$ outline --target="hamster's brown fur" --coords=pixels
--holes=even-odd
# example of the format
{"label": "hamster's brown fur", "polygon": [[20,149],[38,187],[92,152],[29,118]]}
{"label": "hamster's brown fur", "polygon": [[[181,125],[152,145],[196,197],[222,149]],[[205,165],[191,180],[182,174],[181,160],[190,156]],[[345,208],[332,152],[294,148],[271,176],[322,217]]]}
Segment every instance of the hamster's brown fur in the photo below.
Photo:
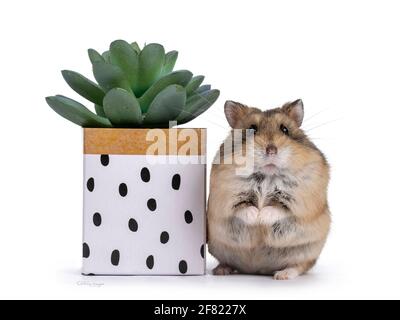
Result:
{"label": "hamster's brown fur", "polygon": [[[225,111],[228,121],[233,129],[255,129],[254,142],[254,150],[241,152],[247,160],[254,161],[254,170],[245,175],[238,175],[239,164],[226,164],[222,162],[213,165],[211,176],[210,194],[208,208],[208,235],[209,251],[219,260],[220,265],[214,270],[214,274],[221,275],[237,272],[242,273],[274,275],[275,279],[282,280],[291,279],[306,272],[314,266],[324,246],[330,227],[331,220],[327,200],[327,191],[329,179],[329,166],[324,156],[308,138],[300,128],[303,118],[303,104],[300,99],[283,107],[263,112],[229,100],[225,105]],[[233,160],[238,156],[237,147],[242,146],[244,150],[248,140],[234,138],[233,131],[226,142],[234,147],[230,150],[221,146],[221,154],[232,156]]]}

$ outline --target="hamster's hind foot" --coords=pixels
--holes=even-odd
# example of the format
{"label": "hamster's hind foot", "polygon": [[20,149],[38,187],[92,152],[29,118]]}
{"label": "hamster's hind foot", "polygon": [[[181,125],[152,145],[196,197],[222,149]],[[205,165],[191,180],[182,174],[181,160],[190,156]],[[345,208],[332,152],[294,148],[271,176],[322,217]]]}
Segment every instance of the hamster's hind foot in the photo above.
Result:
{"label": "hamster's hind foot", "polygon": [[227,275],[231,275],[231,274],[235,273],[235,270],[229,266],[221,264],[214,269],[213,270],[213,275],[223,276]]}
{"label": "hamster's hind foot", "polygon": [[301,264],[299,264],[293,267],[289,267],[280,271],[275,272],[274,275],[274,280],[291,280],[296,278],[301,275],[305,274],[308,271],[315,265],[316,261],[317,260],[312,260]]}
{"label": "hamster's hind foot", "polygon": [[296,268],[289,268],[282,270],[274,273],[274,280],[290,280],[294,279],[300,275],[300,273],[298,269]]}

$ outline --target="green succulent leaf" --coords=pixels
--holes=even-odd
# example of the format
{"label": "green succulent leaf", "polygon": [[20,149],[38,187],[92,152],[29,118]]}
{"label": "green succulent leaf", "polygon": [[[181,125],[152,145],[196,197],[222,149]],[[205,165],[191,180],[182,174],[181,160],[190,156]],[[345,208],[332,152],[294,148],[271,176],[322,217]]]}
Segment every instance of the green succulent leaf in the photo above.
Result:
{"label": "green succulent leaf", "polygon": [[218,98],[220,94],[219,90],[214,89],[214,90],[207,91],[200,94],[196,93],[189,97],[183,111],[182,112],[177,119],[179,124],[183,124],[188,122],[192,120],[200,115],[204,112],[212,105],[213,105]]}
{"label": "green succulent leaf", "polygon": [[102,104],[103,99],[105,95],[104,91],[95,83],[80,74],[76,72],[67,70],[63,70],[62,73],[63,77],[68,84],[72,89],[83,97],[92,102],[96,104]]}
{"label": "green succulent leaf", "polygon": [[114,88],[107,93],[104,99],[103,105],[105,113],[107,117],[114,125],[127,126],[131,126],[135,127],[139,126],[142,122],[142,115],[139,103],[136,98],[132,93],[125,90],[121,88]]}
{"label": "green succulent leaf", "polygon": [[169,122],[175,120],[182,111],[186,102],[186,91],[184,87],[177,85],[170,85],[163,90],[159,93],[157,95],[152,102],[144,119],[144,124],[153,126],[157,125],[163,127],[167,127]]}
{"label": "green succulent leaf", "polygon": [[115,64],[120,67],[120,68],[124,73],[126,78],[129,82],[131,87],[135,93],[137,87],[139,66],[139,58],[137,53],[129,43],[122,40],[118,40],[111,43],[110,48],[111,61]]}
{"label": "green succulent leaf", "polygon": [[172,52],[168,52],[165,56],[165,60],[163,68],[162,74],[167,74],[173,71],[175,65],[178,57],[178,52],[176,51],[170,51]]}
{"label": "green succulent leaf", "polygon": [[58,96],[47,97],[46,100],[49,106],[57,113],[63,117],[83,127],[112,127],[112,125],[108,119],[100,117],[92,112],[84,106],[78,102],[71,99],[63,96],[57,95]]}
{"label": "green succulent leaf", "polygon": [[200,94],[207,91],[211,90],[211,85],[204,85],[200,86],[197,90],[194,91],[199,94]]}
{"label": "green succulent leaf", "polygon": [[92,64],[98,62],[105,62],[104,58],[97,51],[93,49],[89,49],[88,51],[88,55],[90,60]]}
{"label": "green succulent leaf", "polygon": [[141,50],[140,47],[137,42],[133,42],[131,45],[133,49],[138,53],[136,54],[139,54]]}
{"label": "green succulent leaf", "polygon": [[102,105],[99,105],[95,104],[95,108],[96,114],[102,117],[107,118],[106,113],[105,115],[104,109]]}
{"label": "green succulent leaf", "polygon": [[140,104],[143,112],[146,113],[150,105],[153,100],[157,95],[159,93],[167,87],[173,84],[179,85],[185,87],[190,81],[193,75],[190,71],[186,70],[179,70],[181,71],[176,71],[169,74],[161,78],[148,89],[139,99]]}
{"label": "green succulent leaf", "polygon": [[107,51],[103,52],[102,56],[105,62],[109,63],[113,63],[112,62],[110,51]]}
{"label": "green succulent leaf", "polygon": [[143,94],[159,77],[161,73],[164,64],[165,54],[164,47],[159,44],[149,44],[144,47],[139,56],[139,80],[138,89],[136,93],[139,96]]}
{"label": "green succulent leaf", "polygon": [[205,77],[201,75],[200,75],[192,78],[192,79],[186,87],[186,91],[188,96],[192,94],[194,91],[198,89],[203,81],[204,81]]}
{"label": "green succulent leaf", "polygon": [[122,88],[128,91],[131,91],[130,85],[124,74],[121,69],[117,66],[107,63],[101,62],[97,62],[93,64],[93,73],[96,80],[103,89],[107,92],[114,88]]}

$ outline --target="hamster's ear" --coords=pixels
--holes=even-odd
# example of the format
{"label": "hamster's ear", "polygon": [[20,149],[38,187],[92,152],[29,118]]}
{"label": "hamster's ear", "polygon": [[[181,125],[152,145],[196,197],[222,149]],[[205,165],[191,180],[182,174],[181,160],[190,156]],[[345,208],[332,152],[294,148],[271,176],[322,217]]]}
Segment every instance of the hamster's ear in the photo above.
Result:
{"label": "hamster's ear", "polygon": [[283,112],[285,113],[297,123],[295,124],[297,124],[299,128],[302,124],[304,116],[304,107],[303,103],[301,99],[296,100],[296,101],[285,104],[282,108]]}
{"label": "hamster's ear", "polygon": [[224,108],[225,114],[228,122],[230,126],[234,129],[238,128],[240,121],[243,117],[245,117],[249,109],[248,107],[237,102],[231,101],[226,101]]}

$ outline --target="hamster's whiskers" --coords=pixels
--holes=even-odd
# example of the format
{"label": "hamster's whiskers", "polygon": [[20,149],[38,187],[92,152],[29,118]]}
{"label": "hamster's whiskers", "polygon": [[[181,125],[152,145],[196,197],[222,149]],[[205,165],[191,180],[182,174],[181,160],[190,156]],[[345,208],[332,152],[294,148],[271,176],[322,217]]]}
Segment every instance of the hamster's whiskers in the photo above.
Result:
{"label": "hamster's whiskers", "polygon": [[308,129],[303,129],[307,134],[311,131],[318,128],[322,127],[326,125],[331,124],[333,123],[344,119],[344,117],[340,118],[337,118],[323,123],[315,126]]}

